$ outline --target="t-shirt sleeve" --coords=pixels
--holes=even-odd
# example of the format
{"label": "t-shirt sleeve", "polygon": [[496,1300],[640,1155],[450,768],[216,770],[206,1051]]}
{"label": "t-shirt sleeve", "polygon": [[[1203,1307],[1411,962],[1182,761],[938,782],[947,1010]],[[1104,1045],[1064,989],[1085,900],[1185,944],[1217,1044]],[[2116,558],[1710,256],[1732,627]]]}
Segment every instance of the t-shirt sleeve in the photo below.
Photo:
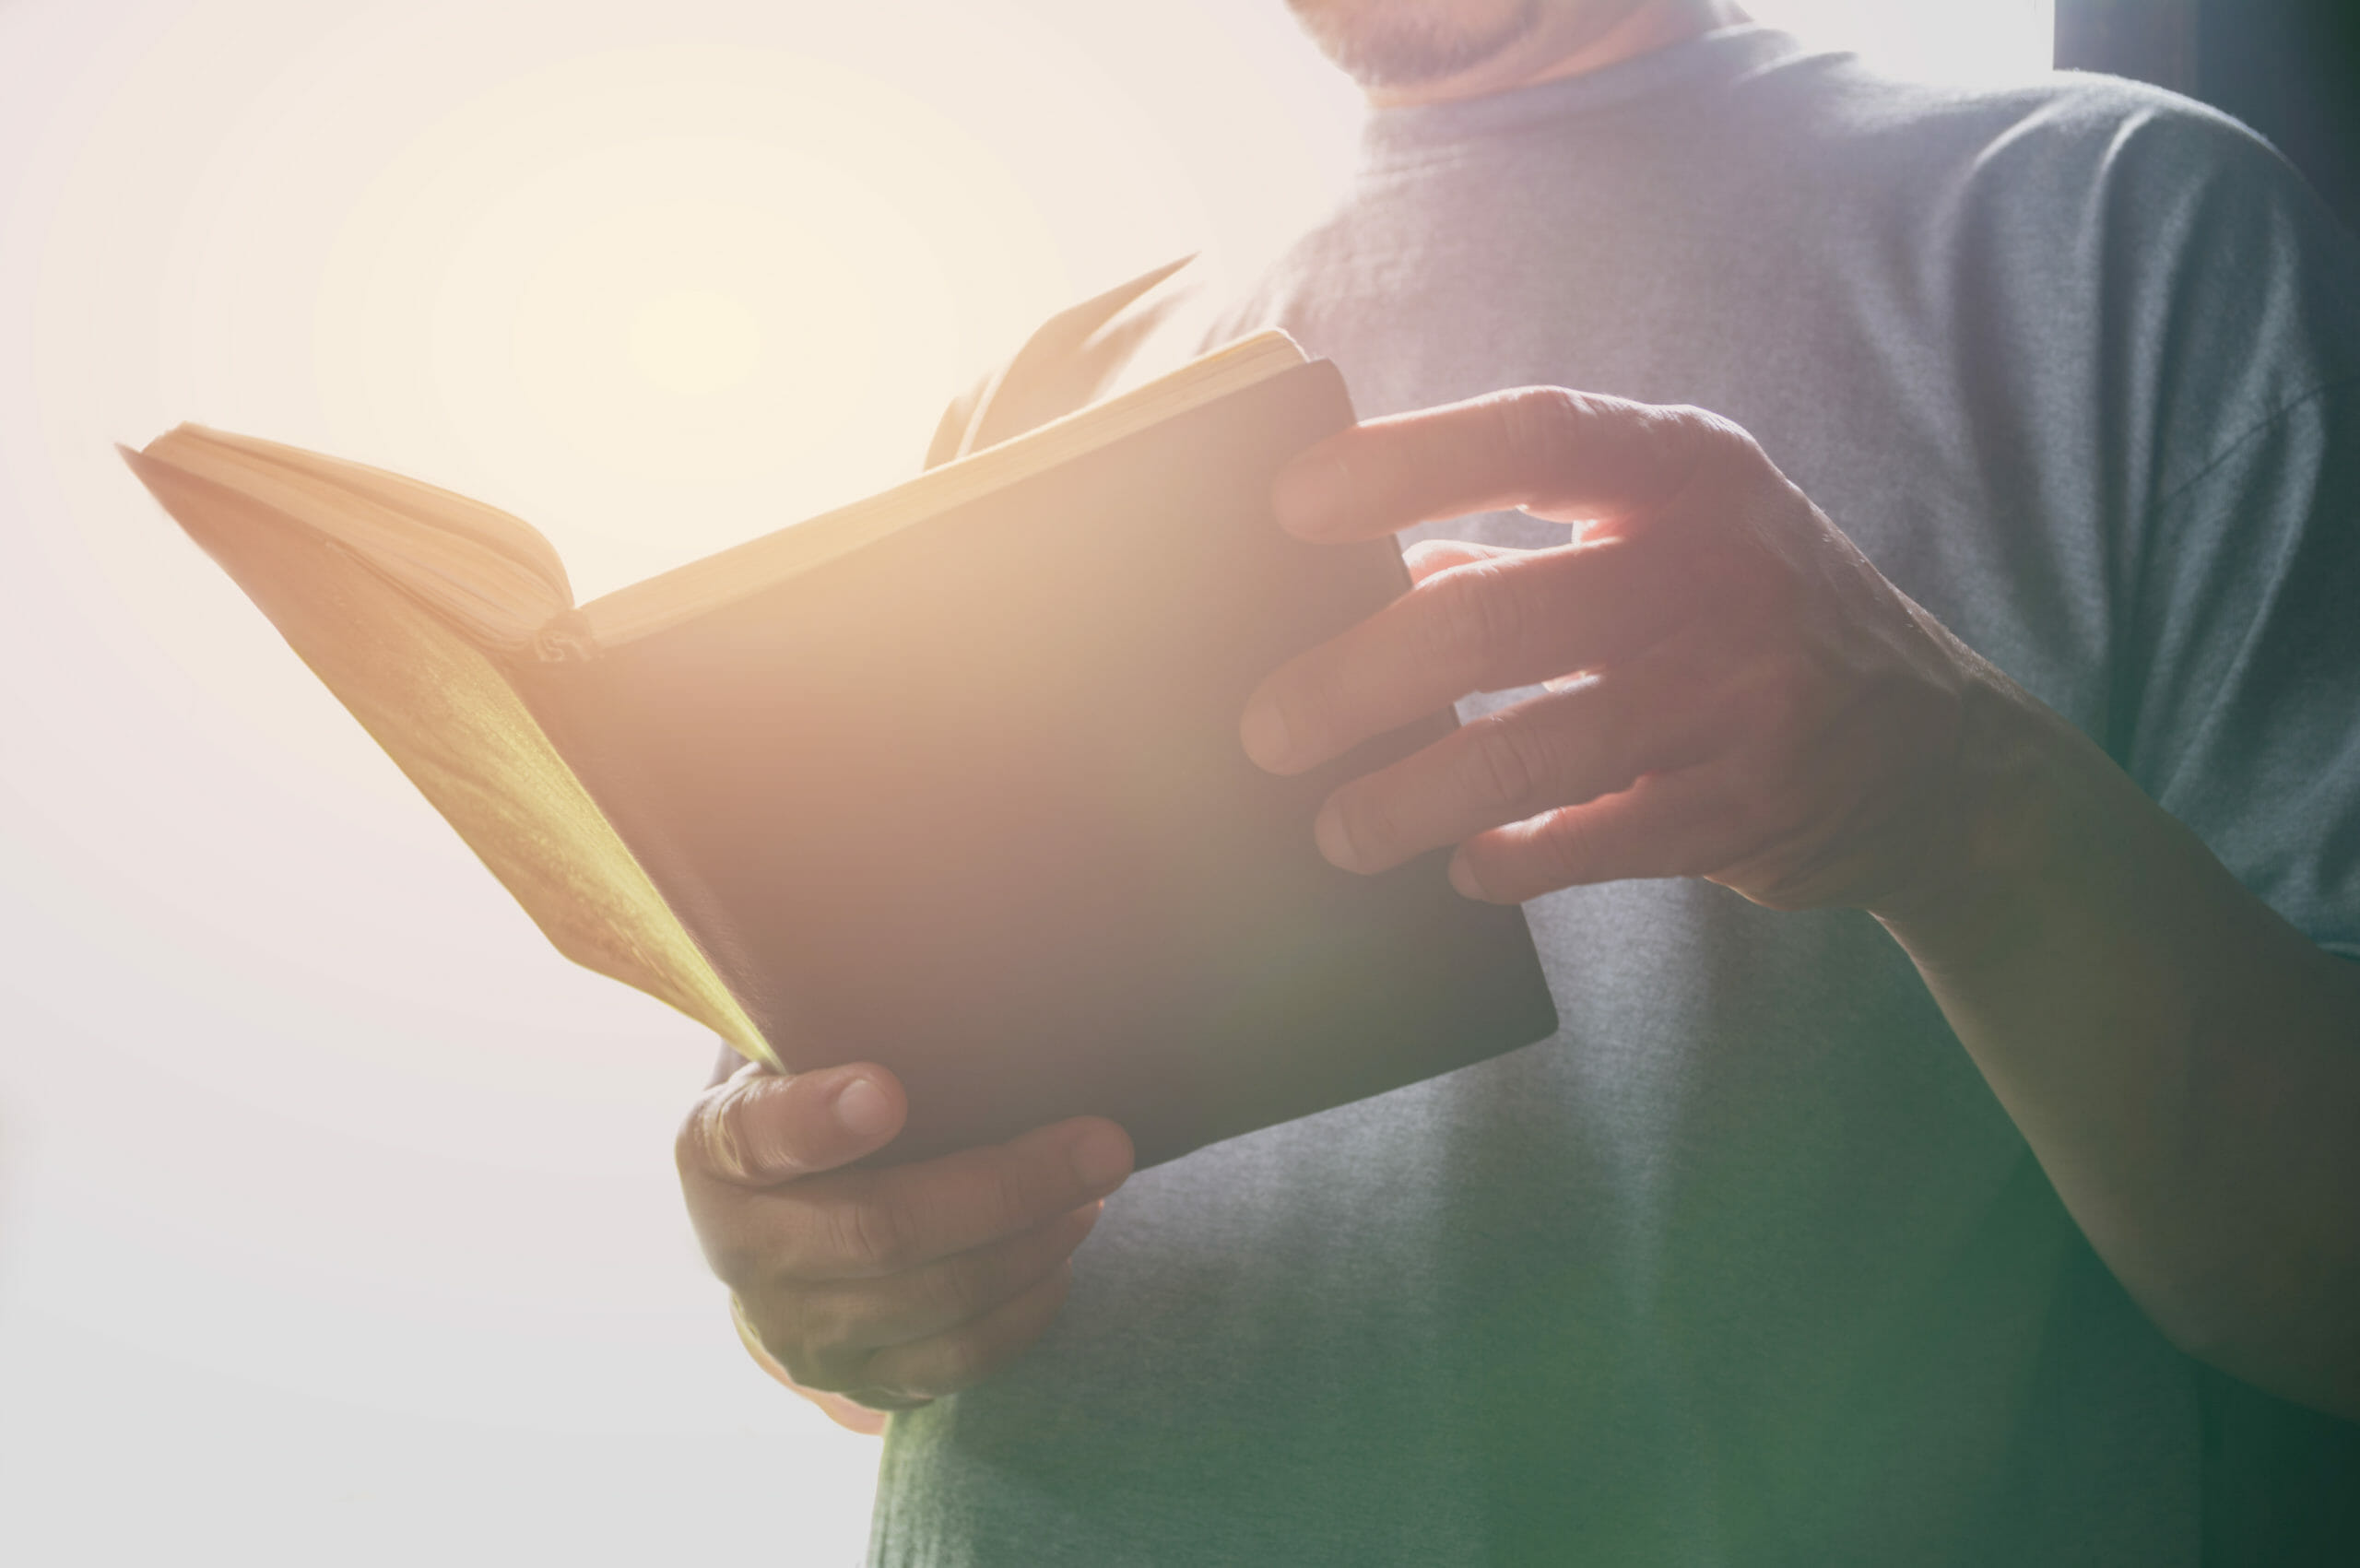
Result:
{"label": "t-shirt sleeve", "polygon": [[2326,949],[2360,959],[2360,380],[2326,384],[2229,441],[2210,463],[2163,498],[2150,514],[2129,647],[2121,651],[2130,690],[2126,766],[2150,796],[2196,831],[2243,883]]}

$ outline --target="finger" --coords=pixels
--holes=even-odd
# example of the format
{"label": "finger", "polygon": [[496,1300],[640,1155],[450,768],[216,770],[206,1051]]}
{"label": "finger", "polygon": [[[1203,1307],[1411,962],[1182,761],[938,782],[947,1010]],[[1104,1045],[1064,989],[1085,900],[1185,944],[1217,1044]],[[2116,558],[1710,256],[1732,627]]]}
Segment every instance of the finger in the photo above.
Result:
{"label": "finger", "polygon": [[1403,560],[1414,584],[1450,568],[1483,560],[1506,559],[1533,554],[1533,550],[1482,545],[1466,541],[1429,539],[1417,542],[1403,549]]}
{"label": "finger", "polygon": [[984,1317],[1062,1267],[1095,1223],[1102,1206],[1092,1203],[1020,1236],[887,1279],[804,1287],[742,1309],[743,1321],[796,1386],[843,1390],[870,1382],[869,1359],[876,1350],[927,1339]]}
{"label": "finger", "polygon": [[1618,794],[1646,774],[1692,765],[1709,754],[1716,739],[1711,705],[1698,701],[1685,671],[1673,661],[1648,659],[1599,678],[1536,697],[1471,721],[1408,758],[1343,786],[1329,796],[1315,818],[1314,835],[1324,857],[1342,869],[1363,873],[1382,872],[1429,850],[1552,809]]}
{"label": "finger", "polygon": [[[864,1406],[843,1394],[798,1382],[777,1356],[773,1354],[751,1319],[745,1303],[733,1292],[730,1301],[732,1319],[743,1345],[760,1367],[783,1385],[820,1409],[831,1421],[846,1429],[869,1436],[882,1435],[886,1423],[885,1407]],[[926,1400],[900,1401],[899,1408],[914,1408]]]}
{"label": "finger", "polygon": [[1450,880],[1465,896],[1499,903],[1519,902],[1565,887],[1625,879],[1703,876],[1742,856],[1752,833],[1745,813],[1731,807],[1740,783],[1726,758],[1699,767],[1646,775],[1626,791],[1483,832],[1463,842],[1450,862]]}
{"label": "finger", "polygon": [[1273,508],[1282,527],[1303,537],[1328,540],[1374,537],[1433,521],[1512,506],[1564,519],[1626,517],[1648,512],[1673,497],[1698,465],[1717,452],[1750,443],[1733,425],[1698,409],[1651,406],[1551,387],[1532,387],[1363,423],[1318,442],[1289,463],[1274,481]]}
{"label": "finger", "polygon": [[882,1147],[901,1129],[907,1103],[897,1079],[884,1067],[863,1064],[783,1076],[757,1064],[749,1064],[702,1094],[692,1107],[676,1139],[676,1159],[684,1181],[762,1188],[845,1164]]}
{"label": "finger", "polygon": [[801,1350],[816,1367],[859,1353],[933,1337],[982,1316],[1028,1289],[1059,1267],[1090,1234],[1103,1208],[1095,1201],[1019,1235],[882,1279],[835,1282],[805,1290],[792,1310]]}
{"label": "finger", "polygon": [[881,1436],[887,1422],[884,1412],[856,1403],[841,1394],[808,1385],[796,1380],[778,1357],[774,1355],[751,1319],[746,1303],[733,1292],[730,1303],[733,1321],[742,1343],[757,1364],[778,1383],[820,1409],[834,1423],[864,1435]]}
{"label": "finger", "polygon": [[1610,539],[1454,567],[1436,573],[1363,623],[1284,664],[1254,690],[1240,721],[1241,742],[1255,763],[1276,773],[1298,773],[1474,691],[1507,690],[1626,658],[1674,630],[1685,610],[1673,553],[1658,540]]}
{"label": "finger", "polygon": [[926,1339],[880,1350],[870,1356],[859,1397],[866,1404],[869,1391],[907,1398],[932,1399],[962,1391],[988,1378],[1021,1354],[1045,1331],[1063,1304],[1070,1287],[1072,1270],[1070,1261],[1059,1265],[1055,1271],[978,1319]]}
{"label": "finger", "polygon": [[773,1279],[808,1283],[891,1276],[1033,1229],[1116,1189],[1130,1173],[1133,1156],[1128,1136],[1111,1121],[1089,1116],[1054,1125],[1009,1142],[900,1167],[834,1173],[781,1190],[741,1216],[725,1261]]}
{"label": "finger", "polygon": [[916,1400],[882,1408],[864,1404],[846,1395],[796,1386],[795,1391],[816,1406],[838,1426],[864,1436],[879,1437],[886,1432],[891,1409],[915,1409],[932,1401]]}

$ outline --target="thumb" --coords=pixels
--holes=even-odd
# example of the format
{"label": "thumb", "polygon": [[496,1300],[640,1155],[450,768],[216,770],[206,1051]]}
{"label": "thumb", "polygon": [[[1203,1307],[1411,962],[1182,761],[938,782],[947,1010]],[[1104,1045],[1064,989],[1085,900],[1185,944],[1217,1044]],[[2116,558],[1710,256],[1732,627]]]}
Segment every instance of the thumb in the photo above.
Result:
{"label": "thumb", "polygon": [[760,1064],[749,1064],[701,1095],[684,1122],[676,1143],[676,1155],[683,1178],[697,1175],[742,1186],[767,1186],[845,1164],[880,1148],[900,1131],[906,1115],[906,1098],[895,1077],[882,1067],[862,1064],[784,1076]]}

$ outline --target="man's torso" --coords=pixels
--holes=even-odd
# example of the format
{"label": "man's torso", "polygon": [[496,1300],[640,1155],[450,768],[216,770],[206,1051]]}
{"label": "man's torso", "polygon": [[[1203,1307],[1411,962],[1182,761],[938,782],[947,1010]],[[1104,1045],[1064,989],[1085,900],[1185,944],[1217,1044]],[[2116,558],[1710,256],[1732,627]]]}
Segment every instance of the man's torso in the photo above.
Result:
{"label": "man's torso", "polygon": [[[1134,1179],[1078,1258],[1075,1293],[1050,1337],[999,1382],[895,1421],[881,1485],[874,1554],[880,1562],[2193,1562],[2198,1532],[2196,1398],[2186,1369],[2098,1264],[1899,949],[1861,913],[1775,914],[1701,881],[1573,889],[1527,906],[1564,1026],[1553,1041],[1437,1080],[1217,1147]],[[1341,366],[1363,418],[1535,383],[1707,407],[1740,422],[1894,582],[2006,671],[2167,789],[2220,769],[2165,694],[2125,690],[2150,628],[2141,529],[2203,478],[2243,428],[2265,424],[2334,372],[2270,356],[2196,368],[2145,360],[2305,328],[2302,289],[2281,278],[2253,301],[2108,248],[2204,222],[2160,174],[2186,157],[2217,184],[2248,155],[2234,132],[2128,90],[2090,87],[1953,95],[1894,86],[1747,29],[1569,83],[1379,120],[1358,186],[1225,325],[1281,324]],[[1510,513],[1425,530],[1514,546],[1562,543],[1565,530]]]}

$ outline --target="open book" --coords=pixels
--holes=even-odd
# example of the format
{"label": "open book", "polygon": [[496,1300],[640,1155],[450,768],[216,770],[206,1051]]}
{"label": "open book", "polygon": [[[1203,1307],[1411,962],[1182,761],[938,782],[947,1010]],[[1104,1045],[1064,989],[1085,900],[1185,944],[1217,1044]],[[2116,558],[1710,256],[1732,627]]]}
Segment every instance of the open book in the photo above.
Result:
{"label": "open book", "polygon": [[278,444],[185,425],[124,456],[162,505],[232,576],[568,957],[669,1002],[749,1057],[790,1069],[871,1059],[903,1076],[912,1116],[887,1158],[919,1158],[1090,1111],[1125,1123],[1144,1163],[1474,1061],[1552,1033],[1556,1020],[1519,912],[1459,900],[1434,856],[1374,879],[1335,871],[1313,849],[1310,816],[1335,784],[1422,745],[1453,723],[1446,711],[1303,778],[1262,775],[1235,739],[1244,698],[1269,668],[1381,607],[1407,584],[1394,546],[1313,547],[1287,538],[1268,517],[1269,481],[1289,455],[1351,420],[1340,378],[1269,332],[901,486],[576,607],[555,549],[522,520],[415,480]]}

